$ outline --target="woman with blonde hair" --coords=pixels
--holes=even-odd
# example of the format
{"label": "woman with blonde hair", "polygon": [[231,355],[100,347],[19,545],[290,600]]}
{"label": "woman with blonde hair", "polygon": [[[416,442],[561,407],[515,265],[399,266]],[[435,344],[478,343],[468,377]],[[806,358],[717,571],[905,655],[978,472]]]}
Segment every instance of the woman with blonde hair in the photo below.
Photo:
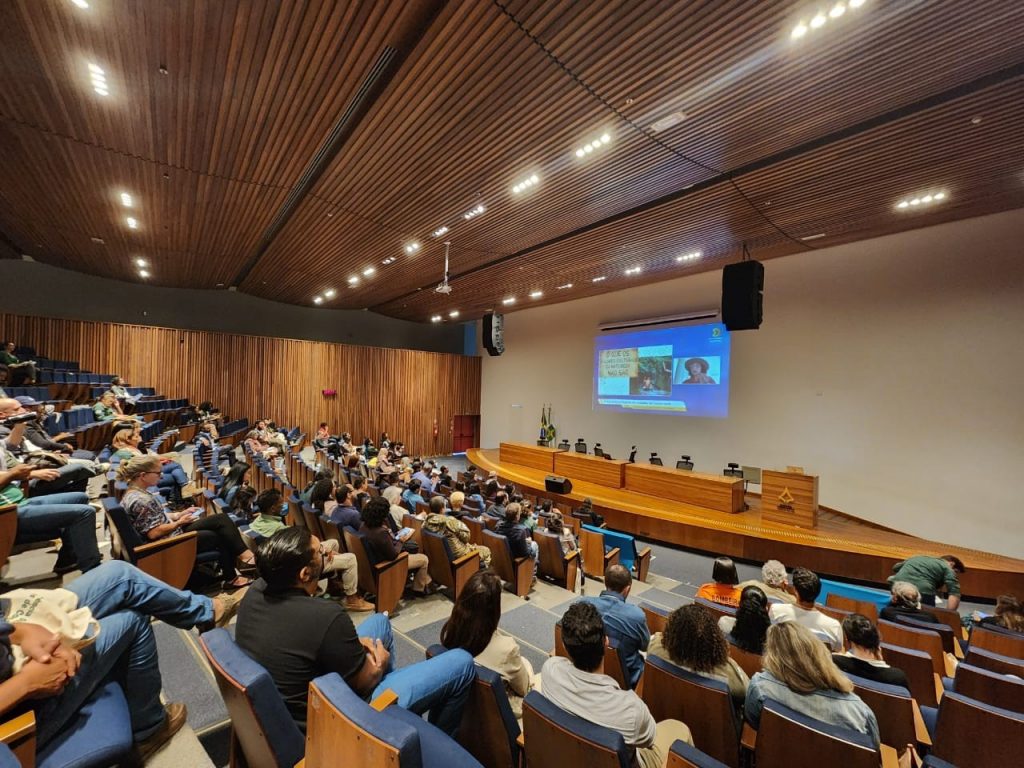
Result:
{"label": "woman with blonde hair", "polygon": [[111,458],[122,462],[133,457],[149,455],[161,462],[161,479],[156,485],[161,488],[171,488],[175,501],[198,495],[199,490],[189,479],[181,464],[165,456],[149,454],[141,447],[141,425],[137,422],[125,422],[116,426],[111,441],[113,452]]}
{"label": "woman with blonde hair", "polygon": [[217,552],[226,587],[242,587],[252,583],[250,579],[239,576],[236,570],[236,562],[247,567],[253,567],[254,555],[247,549],[235,524],[225,513],[202,517],[200,507],[192,507],[176,512],[169,511],[160,497],[147,490],[159,481],[161,474],[160,460],[153,456],[139,456],[122,460],[117,471],[118,479],[127,482],[130,486],[120,501],[135,529],[148,542],[180,535],[184,532],[197,532],[197,552]]}
{"label": "woman with blonde hair", "polygon": [[748,687],[745,706],[746,719],[756,729],[759,725],[764,699],[771,699],[814,719],[869,735],[877,746],[879,742],[879,728],[874,712],[853,692],[853,683],[833,664],[830,650],[805,627],[795,622],[773,624],[768,630],[763,658],[763,670],[754,675]]}

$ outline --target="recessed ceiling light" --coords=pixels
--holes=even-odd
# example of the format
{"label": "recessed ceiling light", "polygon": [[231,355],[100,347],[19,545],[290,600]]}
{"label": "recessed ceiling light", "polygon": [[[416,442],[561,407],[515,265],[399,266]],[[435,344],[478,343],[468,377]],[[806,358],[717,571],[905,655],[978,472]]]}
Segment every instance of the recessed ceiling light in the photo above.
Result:
{"label": "recessed ceiling light", "polygon": [[583,142],[583,144],[575,150],[575,155],[580,158],[610,143],[611,137],[609,133],[604,133],[600,136]]}
{"label": "recessed ceiling light", "polygon": [[435,315],[431,317],[431,322],[436,323],[441,321],[443,316],[439,315]]}
{"label": "recessed ceiling light", "polygon": [[144,279],[148,278],[150,277],[150,273],[146,270],[145,271],[144,269],[139,271],[139,276]]}
{"label": "recessed ceiling light", "polygon": [[87,0],[70,0],[74,5],[81,9],[88,9],[89,7]]}
{"label": "recessed ceiling light", "polygon": [[318,295],[313,298],[313,302],[318,305],[323,303],[323,299],[322,297]]}
{"label": "recessed ceiling light", "polygon": [[698,259],[702,256],[702,251],[697,250],[676,257],[675,260],[680,263],[685,262],[694,261]]}
{"label": "recessed ceiling light", "polygon": [[930,192],[910,198],[906,198],[897,202],[895,207],[900,210],[930,205],[945,200],[948,194],[944,191],[938,191],[936,192]]}
{"label": "recessed ceiling light", "polygon": [[539,290],[538,290],[531,292],[529,295],[531,299],[535,299],[539,298],[543,296],[543,291]]}
{"label": "recessed ceiling light", "polygon": [[934,194],[933,198],[935,201],[939,201],[943,200],[946,196],[946,194],[945,193],[940,191]]}
{"label": "recessed ceiling light", "polygon": [[382,261],[382,265],[388,265],[396,261],[396,257],[387,257]]}
{"label": "recessed ceiling light", "polygon": [[104,70],[96,64],[90,62],[86,65],[91,74],[96,75],[105,75]]}
{"label": "recessed ceiling light", "polygon": [[463,214],[464,219],[468,220],[480,215],[486,211],[485,207],[481,204],[479,204],[473,208],[469,211]]}
{"label": "recessed ceiling light", "polygon": [[592,282],[596,283],[599,282],[606,280],[606,276],[599,276],[592,279]]}
{"label": "recessed ceiling light", "polygon": [[138,222],[135,218],[131,217],[126,217],[126,223],[129,228],[134,230],[138,228]]}
{"label": "recessed ceiling light", "polygon": [[375,272],[375,267],[366,267],[362,272],[363,277],[371,277]]}
{"label": "recessed ceiling light", "polygon": [[817,29],[821,27],[826,23],[827,19],[825,15],[821,13],[819,13],[813,17],[810,22],[810,27],[813,29]]}
{"label": "recessed ceiling light", "polygon": [[336,290],[332,288],[325,291],[324,296],[328,299],[333,299],[336,295]]}
{"label": "recessed ceiling light", "polygon": [[455,318],[459,317],[459,313],[460,314],[458,310],[453,310],[448,313],[449,318],[455,319]]}
{"label": "recessed ceiling light", "polygon": [[507,306],[510,305],[514,304],[516,302],[516,298],[514,297],[509,297],[502,300],[502,304]]}
{"label": "recessed ceiling light", "polygon": [[419,250],[421,246],[417,241],[413,241],[405,244],[405,252],[410,255],[413,254]]}
{"label": "recessed ceiling light", "polygon": [[514,185],[513,184],[512,191],[517,194],[523,192],[539,183],[539,177],[535,174],[533,174]]}
{"label": "recessed ceiling light", "polygon": [[829,18],[836,19],[840,17],[844,14],[846,10],[846,6],[841,2],[835,5],[830,9],[829,14]]}
{"label": "recessed ceiling light", "polygon": [[791,39],[798,39],[803,37],[808,31],[808,28],[803,22],[799,22],[793,29],[791,33]]}
{"label": "recessed ceiling light", "polygon": [[348,284],[352,286],[358,285],[359,281],[359,277],[355,275],[351,275],[347,280]]}
{"label": "recessed ceiling light", "polygon": [[972,117],[971,121],[972,125],[978,125],[982,123],[983,121],[983,117],[979,115],[977,116]]}
{"label": "recessed ceiling light", "polygon": [[649,126],[651,131],[657,133],[668,129],[683,121],[687,115],[681,111],[676,111],[654,122]]}
{"label": "recessed ceiling light", "polygon": [[142,269],[148,267],[148,263],[145,259],[141,258],[136,258],[135,261],[136,266]]}
{"label": "recessed ceiling light", "polygon": [[810,241],[826,237],[826,233],[818,233],[807,236],[801,237],[801,241]]}
{"label": "recessed ceiling light", "polygon": [[626,275],[633,275],[640,274],[642,270],[641,266],[634,266],[634,267],[626,269],[625,272]]}
{"label": "recessed ceiling light", "polygon": [[437,238],[442,236],[449,231],[449,227],[443,225],[432,232],[433,237]]}
{"label": "recessed ceiling light", "polygon": [[570,282],[557,287],[556,289],[559,290],[569,289],[573,287],[573,283]]}
{"label": "recessed ceiling light", "polygon": [[132,198],[130,194],[123,191],[120,195],[122,205],[129,208],[133,207],[133,202]]}

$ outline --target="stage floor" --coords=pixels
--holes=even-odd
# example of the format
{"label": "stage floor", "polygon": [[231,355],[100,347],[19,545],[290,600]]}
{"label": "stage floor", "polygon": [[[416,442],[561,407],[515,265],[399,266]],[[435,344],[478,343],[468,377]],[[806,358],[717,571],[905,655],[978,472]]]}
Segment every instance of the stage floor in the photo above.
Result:
{"label": "stage floor", "polygon": [[1016,559],[920,538],[867,522],[846,513],[821,507],[816,529],[804,529],[761,520],[759,496],[747,494],[748,511],[736,514],[720,513],[683,503],[573,480],[573,492],[566,495],[548,493],[544,486],[545,471],[499,462],[499,449],[470,449],[466,457],[483,470],[492,471],[530,493],[577,506],[589,496],[610,527],[646,538],[718,554],[757,561],[776,558],[791,566],[802,565],[820,573],[883,585],[894,563],[914,554],[953,554],[961,558],[969,571],[960,578],[963,594],[990,600],[1003,593],[1024,595],[1024,560]]}

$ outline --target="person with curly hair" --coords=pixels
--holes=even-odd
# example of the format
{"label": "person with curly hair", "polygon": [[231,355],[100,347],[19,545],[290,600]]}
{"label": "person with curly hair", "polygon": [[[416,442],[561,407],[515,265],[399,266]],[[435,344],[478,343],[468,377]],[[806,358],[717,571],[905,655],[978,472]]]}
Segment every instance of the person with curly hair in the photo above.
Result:
{"label": "person with curly hair", "polygon": [[718,619],[718,627],[726,636],[727,641],[739,648],[750,653],[762,654],[767,631],[771,623],[769,615],[769,601],[763,590],[756,586],[747,586],[741,593],[739,605],[735,616],[723,616]]}
{"label": "person with curly hair", "polygon": [[648,653],[666,660],[691,673],[726,683],[737,710],[742,709],[746,695],[749,679],[741,667],[729,656],[726,638],[717,625],[715,615],[703,605],[691,604],[677,609],[670,614],[664,633],[654,633],[648,648]]}

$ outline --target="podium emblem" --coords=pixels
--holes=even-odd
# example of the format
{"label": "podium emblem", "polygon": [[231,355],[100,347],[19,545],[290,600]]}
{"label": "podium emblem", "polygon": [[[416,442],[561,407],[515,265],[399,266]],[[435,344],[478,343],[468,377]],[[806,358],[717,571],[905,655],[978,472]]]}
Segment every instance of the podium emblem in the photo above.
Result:
{"label": "podium emblem", "polygon": [[777,498],[778,500],[777,509],[783,511],[794,512],[793,503],[795,499],[788,486],[785,486]]}

